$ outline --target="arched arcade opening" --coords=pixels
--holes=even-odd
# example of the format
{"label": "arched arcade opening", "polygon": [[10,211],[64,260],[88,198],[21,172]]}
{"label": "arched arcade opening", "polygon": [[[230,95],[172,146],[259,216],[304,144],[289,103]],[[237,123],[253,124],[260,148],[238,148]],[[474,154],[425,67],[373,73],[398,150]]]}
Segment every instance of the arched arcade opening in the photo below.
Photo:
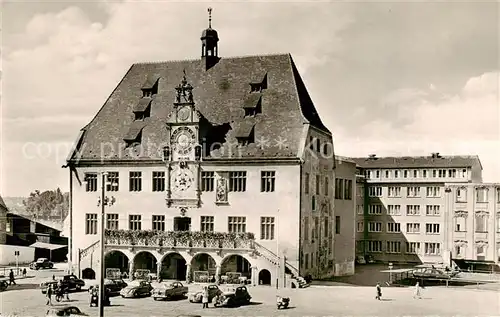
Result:
{"label": "arched arcade opening", "polygon": [[223,259],[221,266],[221,283],[236,284],[244,283],[251,280],[251,264],[247,259],[240,255],[229,255]]}
{"label": "arched arcade opening", "polygon": [[261,269],[258,276],[259,285],[271,285],[271,275],[270,271],[266,269]]}
{"label": "arched arcade opening", "polygon": [[121,273],[122,273],[126,272],[128,275],[129,265],[129,259],[123,252],[115,250],[108,252],[105,256],[105,270],[110,269],[119,269]]}
{"label": "arched arcade opening", "polygon": [[195,255],[191,261],[191,267],[192,275],[191,275],[194,282],[200,282],[204,283],[211,282],[215,282],[216,267],[216,263],[213,257],[208,254],[204,253],[200,253]]}
{"label": "arched arcade opening", "polygon": [[185,259],[178,253],[169,253],[163,257],[161,267],[160,278],[165,279],[171,279],[175,280],[182,281],[186,280],[186,272],[187,264]]}
{"label": "arched arcade opening", "polygon": [[[142,271],[147,270],[151,273],[156,274],[157,272],[157,261],[153,254],[147,251],[142,251],[137,254],[134,258],[134,264],[133,268],[134,272],[134,277],[138,278],[137,274],[138,270]],[[140,276],[143,277],[145,276]]]}

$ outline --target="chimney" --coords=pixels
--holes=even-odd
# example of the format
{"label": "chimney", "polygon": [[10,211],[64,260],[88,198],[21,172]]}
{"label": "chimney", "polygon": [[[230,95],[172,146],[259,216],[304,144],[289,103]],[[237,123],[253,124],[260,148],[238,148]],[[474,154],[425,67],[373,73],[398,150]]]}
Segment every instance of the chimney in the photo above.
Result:
{"label": "chimney", "polygon": [[376,154],[369,154],[368,158],[371,160],[375,160],[376,158]]}
{"label": "chimney", "polygon": [[434,158],[441,158],[441,155],[440,157],[439,152],[433,152],[435,153],[431,153],[431,157]]}

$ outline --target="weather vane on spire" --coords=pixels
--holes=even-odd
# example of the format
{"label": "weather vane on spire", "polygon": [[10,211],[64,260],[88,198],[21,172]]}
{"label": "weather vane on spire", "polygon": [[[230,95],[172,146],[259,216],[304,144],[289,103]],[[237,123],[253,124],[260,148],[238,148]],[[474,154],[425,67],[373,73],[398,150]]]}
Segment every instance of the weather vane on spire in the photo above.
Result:
{"label": "weather vane on spire", "polygon": [[211,18],[212,8],[210,7],[208,8],[209,18],[209,28],[211,28]]}

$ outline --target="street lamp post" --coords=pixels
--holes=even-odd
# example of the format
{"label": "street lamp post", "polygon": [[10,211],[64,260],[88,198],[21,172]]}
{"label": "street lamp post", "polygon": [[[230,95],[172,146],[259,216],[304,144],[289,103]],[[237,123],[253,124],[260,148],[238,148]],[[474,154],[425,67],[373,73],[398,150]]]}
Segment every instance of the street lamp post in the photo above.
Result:
{"label": "street lamp post", "polygon": [[[105,246],[105,206],[108,205],[110,206],[114,204],[116,198],[112,197],[109,199],[106,195],[106,178],[108,174],[109,173],[105,172],[101,173],[101,195],[98,201],[98,206],[101,206],[100,229],[99,252],[100,250],[99,281],[99,317],[104,317],[104,299],[105,291],[104,286],[105,264],[105,258],[104,254]],[[111,187],[117,185],[113,183],[109,183]]]}

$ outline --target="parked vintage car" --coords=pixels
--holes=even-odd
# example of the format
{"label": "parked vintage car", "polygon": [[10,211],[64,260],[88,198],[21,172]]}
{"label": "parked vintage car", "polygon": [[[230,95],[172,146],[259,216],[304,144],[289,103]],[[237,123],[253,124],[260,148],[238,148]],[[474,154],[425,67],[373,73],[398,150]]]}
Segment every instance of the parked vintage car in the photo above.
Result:
{"label": "parked vintage car", "polygon": [[40,283],[40,287],[42,294],[46,294],[47,288],[48,290],[49,285],[52,285],[53,288],[57,287],[58,283],[58,281],[54,280],[50,280]]}
{"label": "parked vintage car", "polygon": [[88,315],[82,312],[78,307],[74,306],[60,306],[56,307],[54,306],[49,309],[46,314],[47,317],[72,316],[88,316]]}
{"label": "parked vintage car", "polygon": [[418,269],[414,271],[413,272],[413,277],[419,279],[449,279],[456,276],[458,273],[458,271],[454,271],[446,272],[446,271],[434,268],[421,268],[423,269]]}
{"label": "parked vintage car", "polygon": [[239,286],[233,291],[228,292],[224,292],[222,295],[218,296],[214,306],[219,307],[224,306],[231,307],[249,304],[251,299],[251,297],[247,290],[246,286]]}
{"label": "parked vintage car", "polygon": [[81,290],[82,287],[85,286],[85,282],[76,276],[72,274],[68,275],[66,275],[61,279],[62,283],[63,286],[71,290],[77,290],[77,291]]}
{"label": "parked vintage car", "polygon": [[159,287],[155,287],[152,293],[153,299],[155,300],[159,300],[161,299],[166,300],[177,297],[183,297],[187,295],[188,291],[188,287],[184,286],[181,282],[173,282],[169,284],[165,283],[160,283]]}
{"label": "parked vintage car", "polygon": [[[213,284],[208,286],[209,302],[211,303],[214,297],[215,297],[222,294],[223,293],[219,288],[217,285]],[[189,301],[193,303],[201,303],[202,301],[202,296],[203,292],[201,291],[197,291],[199,292],[191,293],[189,296]]]}
{"label": "parked vintage car", "polygon": [[134,298],[144,296],[151,296],[151,292],[153,288],[149,282],[142,280],[135,280],[130,283],[124,288],[120,291],[120,295],[124,298]]}
{"label": "parked vintage car", "polygon": [[6,290],[7,290],[8,286],[8,284],[6,280],[0,280],[0,292],[2,292]]}
{"label": "parked vintage car", "polygon": [[46,269],[44,268],[51,269],[54,267],[54,264],[46,258],[38,258],[37,261],[33,262],[29,265],[29,268],[33,270]]}
{"label": "parked vintage car", "polygon": [[[120,279],[115,280],[113,279],[105,279],[104,282],[104,286],[108,293],[110,297],[118,296],[120,295],[120,291],[127,286],[127,283]],[[91,293],[94,289],[98,290],[100,286],[96,285],[93,285],[89,287],[89,293]]]}

